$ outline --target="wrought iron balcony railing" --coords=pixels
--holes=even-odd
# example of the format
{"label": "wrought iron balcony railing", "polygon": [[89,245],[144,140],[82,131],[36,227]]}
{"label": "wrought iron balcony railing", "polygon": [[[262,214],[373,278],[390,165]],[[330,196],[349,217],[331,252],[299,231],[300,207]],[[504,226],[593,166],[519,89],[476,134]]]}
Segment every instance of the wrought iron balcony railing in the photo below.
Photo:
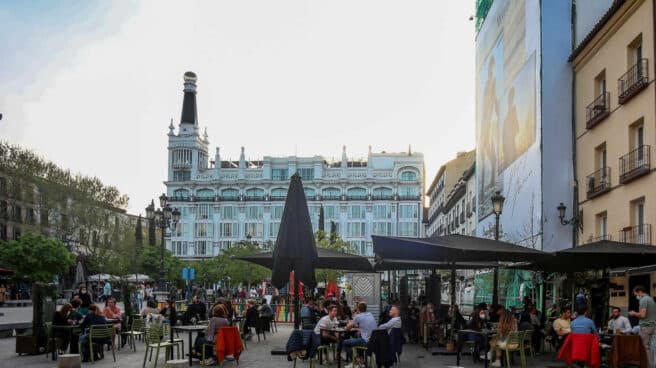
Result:
{"label": "wrought iron balcony railing", "polygon": [[621,242],[633,243],[638,244],[644,244],[651,245],[651,224],[640,224],[626,227],[620,230],[619,234],[619,238]]}
{"label": "wrought iron balcony railing", "polygon": [[599,123],[604,119],[610,114],[610,96],[609,92],[604,92],[599,96],[590,104],[586,108],[586,128],[590,129]]}
{"label": "wrought iron balcony railing", "polygon": [[610,178],[610,167],[604,167],[600,169],[587,176],[586,184],[587,186],[587,198],[590,199],[609,191],[611,187]]}
{"label": "wrought iron balcony railing", "polygon": [[620,183],[624,184],[650,172],[650,145],[643,145],[623,156],[619,158],[620,172]]}
{"label": "wrought iron balcony railing", "polygon": [[623,75],[618,80],[618,100],[619,104],[623,104],[627,102],[647,86],[649,82],[648,65],[648,60],[644,58],[641,59],[634,65]]}

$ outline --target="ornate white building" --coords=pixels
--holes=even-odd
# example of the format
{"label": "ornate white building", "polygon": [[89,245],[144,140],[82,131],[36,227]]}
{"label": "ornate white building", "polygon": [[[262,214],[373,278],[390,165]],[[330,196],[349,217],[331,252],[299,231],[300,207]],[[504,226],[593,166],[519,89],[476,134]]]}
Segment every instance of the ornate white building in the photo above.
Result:
{"label": "ornate white building", "polygon": [[341,161],[329,162],[321,156],[305,157],[265,157],[260,161],[247,161],[243,147],[238,161],[223,161],[217,146],[212,160],[209,155],[207,133],[201,134],[198,123],[196,101],[196,75],[190,71],[184,74],[184,96],[181,120],[177,132],[172,123],[169,128],[167,195],[172,206],[181,212],[180,222],[168,238],[167,247],[176,256],[189,259],[215,256],[238,241],[248,239],[264,244],[273,244],[277,236],[290,176],[298,171],[302,177],[314,229],[317,230],[320,207],[324,209],[325,227],[328,232],[333,221],[340,236],[349,243],[359,254],[373,256],[371,235],[422,236],[422,223],[424,163],[422,154],[409,151],[402,153],[372,153],[370,149],[366,160],[349,160],[344,146]]}

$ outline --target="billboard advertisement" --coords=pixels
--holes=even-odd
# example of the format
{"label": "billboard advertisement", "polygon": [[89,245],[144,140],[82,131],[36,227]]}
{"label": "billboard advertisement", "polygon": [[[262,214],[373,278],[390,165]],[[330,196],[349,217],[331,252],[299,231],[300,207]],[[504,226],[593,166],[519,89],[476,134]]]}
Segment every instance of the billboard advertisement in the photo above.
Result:
{"label": "billboard advertisement", "polygon": [[478,220],[477,232],[479,236],[492,237],[494,226],[491,197],[496,191],[500,191],[506,199],[501,220],[501,233],[504,240],[535,248],[541,248],[541,169],[540,134],[541,129],[540,92],[540,0],[513,1],[509,0],[495,0],[476,38],[476,107],[477,155],[476,160]]}

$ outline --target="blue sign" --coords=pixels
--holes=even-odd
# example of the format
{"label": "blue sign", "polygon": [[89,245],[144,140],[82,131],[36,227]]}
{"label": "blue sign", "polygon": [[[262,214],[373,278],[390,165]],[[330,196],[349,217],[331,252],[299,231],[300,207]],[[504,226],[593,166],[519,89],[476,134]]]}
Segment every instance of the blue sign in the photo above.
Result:
{"label": "blue sign", "polygon": [[182,269],[182,279],[184,280],[188,280],[189,278],[189,268],[186,268],[186,267]]}
{"label": "blue sign", "polygon": [[189,268],[189,280],[194,280],[195,278],[195,268]]}

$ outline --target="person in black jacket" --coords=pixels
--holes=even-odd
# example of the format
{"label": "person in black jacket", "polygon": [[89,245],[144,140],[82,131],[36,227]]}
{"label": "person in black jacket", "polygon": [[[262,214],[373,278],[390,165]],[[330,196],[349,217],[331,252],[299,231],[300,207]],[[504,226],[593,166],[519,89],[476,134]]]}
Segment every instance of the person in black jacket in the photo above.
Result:
{"label": "person in black jacket", "polygon": [[[101,325],[108,324],[107,320],[102,315],[99,308],[95,304],[91,304],[88,309],[88,313],[83,321],[80,325],[81,330],[82,328],[83,333],[80,337],[81,344],[82,348],[82,354],[83,362],[88,362],[90,357],[90,353],[89,344],[91,343],[89,340],[89,333],[87,330],[90,326],[95,325]],[[111,339],[106,341],[98,341],[94,340],[93,343],[111,343]],[[101,351],[97,353],[101,353]]]}
{"label": "person in black jacket", "polygon": [[92,304],[92,300],[90,295],[88,292],[87,287],[83,284],[82,284],[79,289],[78,293],[73,296],[73,298],[77,298],[76,297],[80,299],[81,305],[79,311],[81,314],[86,315],[88,310],[88,307]]}
{"label": "person in black jacket", "polygon": [[197,295],[192,298],[192,303],[188,306],[184,316],[184,323],[187,324],[192,323],[192,319],[195,319],[196,322],[202,320],[207,320],[207,309],[204,303],[203,304]]}
{"label": "person in black jacket", "polygon": [[245,313],[246,320],[245,323],[244,328],[247,333],[245,337],[248,339],[252,338],[252,333],[251,328],[257,328],[258,323],[259,313],[254,300],[248,300],[248,308]]}
{"label": "person in black jacket", "polygon": [[69,328],[56,328],[59,327],[66,327],[73,324],[74,322],[70,317],[71,312],[73,309],[72,305],[67,303],[63,305],[60,311],[55,312],[52,322],[53,328],[52,332],[54,337],[58,339],[61,342],[57,348],[65,351],[71,341],[71,334]]}

